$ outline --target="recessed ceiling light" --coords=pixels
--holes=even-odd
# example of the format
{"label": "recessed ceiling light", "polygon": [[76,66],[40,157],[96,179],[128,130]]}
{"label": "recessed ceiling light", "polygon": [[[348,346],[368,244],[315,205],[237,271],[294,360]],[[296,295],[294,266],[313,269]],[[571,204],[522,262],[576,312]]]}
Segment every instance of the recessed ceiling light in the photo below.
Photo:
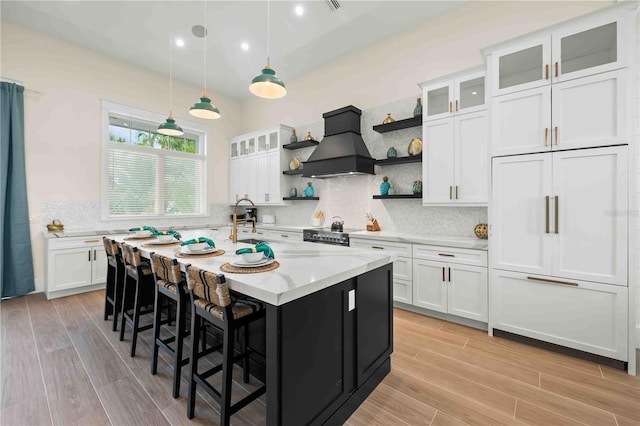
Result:
{"label": "recessed ceiling light", "polygon": [[246,42],[242,42],[240,46],[243,51],[248,51],[249,49],[249,44]]}
{"label": "recessed ceiling light", "polygon": [[304,8],[301,6],[299,5],[294,8],[295,12],[298,16],[302,16],[304,13]]}
{"label": "recessed ceiling light", "polygon": [[175,41],[176,46],[180,47],[184,47],[185,43],[183,39],[179,38],[178,37]]}
{"label": "recessed ceiling light", "polygon": [[470,93],[473,95],[477,95],[477,91],[474,91]]}

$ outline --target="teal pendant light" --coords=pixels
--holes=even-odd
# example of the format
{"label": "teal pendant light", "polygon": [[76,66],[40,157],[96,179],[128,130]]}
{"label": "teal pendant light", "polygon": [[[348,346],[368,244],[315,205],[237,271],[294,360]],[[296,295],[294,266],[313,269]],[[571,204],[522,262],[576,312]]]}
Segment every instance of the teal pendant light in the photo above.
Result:
{"label": "teal pendant light", "polygon": [[207,50],[207,38],[208,34],[207,19],[207,1],[205,0],[205,12],[204,45],[204,93],[200,98],[200,102],[196,102],[190,109],[189,113],[196,117],[206,119],[217,119],[221,117],[219,109],[211,103],[211,99],[207,95],[206,88],[207,66],[207,58],[206,54]]}
{"label": "teal pendant light", "polygon": [[183,129],[176,123],[171,111],[172,105],[172,44],[173,38],[171,33],[170,35],[170,82],[169,86],[170,98],[170,110],[169,115],[165,122],[161,124],[158,128],[158,133],[169,136],[180,136],[184,134]]}
{"label": "teal pendant light", "polygon": [[254,78],[249,86],[249,90],[256,96],[268,99],[277,99],[285,96],[287,92],[283,81],[276,76],[276,72],[270,66],[269,50],[270,46],[270,2],[267,0],[268,10],[267,52],[267,61],[262,73]]}

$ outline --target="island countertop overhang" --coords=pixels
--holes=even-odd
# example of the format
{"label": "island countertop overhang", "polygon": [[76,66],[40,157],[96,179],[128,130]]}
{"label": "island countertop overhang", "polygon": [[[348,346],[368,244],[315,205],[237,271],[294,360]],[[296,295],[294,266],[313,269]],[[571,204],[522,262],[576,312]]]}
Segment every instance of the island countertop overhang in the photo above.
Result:
{"label": "island countertop overhang", "polygon": [[[178,258],[179,262],[185,266],[189,264],[216,273],[224,273],[231,289],[275,306],[282,305],[393,262],[395,258],[393,254],[363,249],[303,242],[269,242],[280,265],[278,269],[268,272],[243,274],[222,272],[220,268],[223,264],[237,259],[235,251],[239,248],[252,246],[244,243],[232,243],[224,232],[208,230],[191,230],[183,232],[183,240],[195,237],[206,237],[214,240],[216,247],[226,252],[221,256],[202,258]],[[164,247],[160,245],[151,247],[142,240],[127,240],[126,242],[138,247],[143,257],[149,257],[152,252],[172,257],[180,250],[179,246]],[[123,237],[113,237],[118,241],[124,241]]]}

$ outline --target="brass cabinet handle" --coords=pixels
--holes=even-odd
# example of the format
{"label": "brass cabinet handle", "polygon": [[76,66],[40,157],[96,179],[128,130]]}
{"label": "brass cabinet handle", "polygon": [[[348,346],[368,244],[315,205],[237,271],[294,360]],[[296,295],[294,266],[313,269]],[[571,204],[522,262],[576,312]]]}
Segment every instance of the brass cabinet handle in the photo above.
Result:
{"label": "brass cabinet handle", "polygon": [[554,137],[554,141],[555,145],[558,145],[559,141],[558,143],[558,126],[555,126],[554,131],[555,132]]}
{"label": "brass cabinet handle", "polygon": [[545,226],[545,233],[549,234],[549,208],[550,198],[549,196],[545,196],[545,219],[546,217]]}
{"label": "brass cabinet handle", "polygon": [[452,112],[452,103],[450,100],[449,105],[449,112]]}
{"label": "brass cabinet handle", "polygon": [[85,240],[84,243],[95,243],[101,241],[97,239],[94,240]]}
{"label": "brass cabinet handle", "polygon": [[556,74],[553,76],[558,77],[558,63],[556,60],[555,65],[555,70],[554,74]]}
{"label": "brass cabinet handle", "polygon": [[450,192],[449,190],[450,194],[450,199],[453,199],[452,191],[452,189],[453,191],[452,186],[450,186]]}
{"label": "brass cabinet handle", "polygon": [[458,199],[458,187],[456,184],[455,189],[455,199]]}
{"label": "brass cabinet handle", "polygon": [[547,63],[545,66],[545,79],[549,79],[549,66]]}
{"label": "brass cabinet handle", "polygon": [[558,234],[559,234],[559,228],[558,230],[559,222],[559,196],[555,196],[555,233]]}
{"label": "brass cabinet handle", "polygon": [[562,285],[573,286],[578,287],[579,285],[578,283],[563,281],[549,279],[543,278],[539,278],[530,276],[526,276],[528,280],[532,280],[550,283]]}
{"label": "brass cabinet handle", "polygon": [[544,146],[548,146],[548,137],[549,129],[547,128],[545,128]]}
{"label": "brass cabinet handle", "polygon": [[438,253],[439,256],[450,257],[454,257],[456,256],[452,254],[442,253]]}
{"label": "brass cabinet handle", "polygon": [[455,110],[457,111],[459,110],[458,105],[458,100],[456,100],[455,103]]}

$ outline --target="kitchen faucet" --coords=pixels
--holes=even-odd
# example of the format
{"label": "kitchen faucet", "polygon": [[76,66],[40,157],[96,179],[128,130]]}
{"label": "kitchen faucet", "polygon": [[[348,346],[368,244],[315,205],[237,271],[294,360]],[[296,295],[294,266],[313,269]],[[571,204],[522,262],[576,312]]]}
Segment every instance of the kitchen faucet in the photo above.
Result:
{"label": "kitchen faucet", "polygon": [[232,232],[230,238],[233,243],[237,243],[237,227],[238,223],[246,223],[251,220],[252,224],[252,232],[256,234],[256,218],[252,218],[238,219],[237,216],[237,210],[238,204],[242,201],[248,201],[254,208],[256,207],[252,200],[247,197],[240,198],[235,204],[233,215],[233,223]]}

